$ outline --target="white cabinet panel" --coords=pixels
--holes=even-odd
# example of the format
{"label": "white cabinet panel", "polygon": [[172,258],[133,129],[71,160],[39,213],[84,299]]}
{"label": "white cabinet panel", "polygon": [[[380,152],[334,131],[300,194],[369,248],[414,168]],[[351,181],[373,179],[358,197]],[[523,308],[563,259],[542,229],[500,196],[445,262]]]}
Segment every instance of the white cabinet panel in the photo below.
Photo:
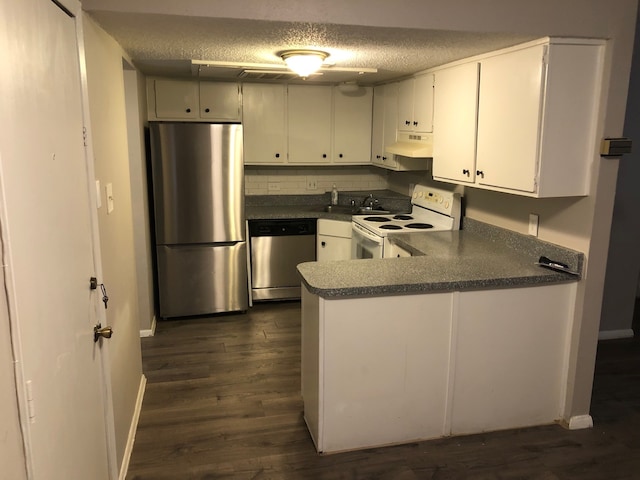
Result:
{"label": "white cabinet panel", "polygon": [[477,151],[477,182],[482,185],[494,186],[527,192],[534,192],[536,183],[538,144],[541,126],[540,122],[542,110],[543,79],[546,69],[543,63],[543,57],[546,46],[540,45],[534,47],[492,57],[482,61],[479,100]]}
{"label": "white cabinet panel", "polygon": [[199,82],[200,94],[200,118],[208,120],[229,121],[240,121],[241,117],[241,97],[239,84],[235,83],[211,82]]}
{"label": "white cabinet panel", "polygon": [[421,133],[429,133],[433,131],[433,74],[425,74],[403,81],[399,83],[398,102],[398,119],[397,128],[401,131]]}
{"label": "white cabinet panel", "polygon": [[368,164],[371,152],[372,104],[373,91],[371,87],[361,87],[357,92],[349,93],[343,93],[338,88],[334,88],[333,93],[334,108],[333,117],[333,137],[334,141],[333,150],[333,162],[340,164]]}
{"label": "white cabinet panel", "polygon": [[152,80],[153,84],[152,90],[155,107],[155,111],[153,112],[158,119],[197,119],[199,114],[199,96],[198,83],[191,81],[160,79]]}
{"label": "white cabinet panel", "polygon": [[452,396],[452,435],[552,423],[561,417],[562,390],[566,373],[566,353],[569,327],[575,295],[576,283],[490,291],[460,292],[459,297],[456,331],[454,384]]}
{"label": "white cabinet panel", "polygon": [[435,72],[434,105],[434,136],[432,173],[434,177],[465,183],[471,183],[475,181],[477,106],[477,102],[479,75],[479,63],[471,62]]}
{"label": "white cabinet panel", "polygon": [[340,260],[349,260],[351,257],[351,222],[326,219],[318,219],[317,224],[317,261]]}
{"label": "white cabinet panel", "polygon": [[282,164],[287,162],[287,155],[286,106],[285,105],[286,89],[285,85],[267,84],[243,84],[243,116],[244,138],[244,163],[249,165],[264,164]]}
{"label": "white cabinet panel", "polygon": [[312,86],[288,85],[288,138],[289,164],[312,164],[327,163],[331,162],[332,102],[332,94],[331,87],[319,86]]}
{"label": "white cabinet panel", "polygon": [[[451,293],[427,295],[335,300],[320,299],[320,329],[324,334],[320,355],[320,437],[316,442],[320,451],[331,452],[373,445],[381,445],[443,436],[444,430],[451,322]],[[305,397],[305,417],[307,414],[307,405]]]}

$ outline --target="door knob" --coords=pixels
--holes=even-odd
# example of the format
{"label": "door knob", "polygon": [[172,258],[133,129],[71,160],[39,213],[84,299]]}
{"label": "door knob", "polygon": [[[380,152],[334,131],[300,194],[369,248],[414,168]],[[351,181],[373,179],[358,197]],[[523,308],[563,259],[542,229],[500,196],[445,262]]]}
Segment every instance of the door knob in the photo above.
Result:
{"label": "door knob", "polygon": [[94,343],[98,341],[101,337],[104,338],[111,338],[113,331],[111,327],[110,326],[104,327],[101,326],[101,324],[97,324],[94,328]]}

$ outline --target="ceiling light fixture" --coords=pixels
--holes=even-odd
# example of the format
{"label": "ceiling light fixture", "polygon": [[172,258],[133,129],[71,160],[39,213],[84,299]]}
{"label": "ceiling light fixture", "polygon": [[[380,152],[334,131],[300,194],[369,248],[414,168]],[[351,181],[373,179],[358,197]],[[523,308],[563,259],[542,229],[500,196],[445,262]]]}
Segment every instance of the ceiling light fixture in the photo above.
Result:
{"label": "ceiling light fixture", "polygon": [[287,64],[288,68],[296,73],[301,77],[306,77],[320,69],[324,61],[329,55],[328,53],[314,50],[289,50],[281,53],[280,55],[284,62]]}

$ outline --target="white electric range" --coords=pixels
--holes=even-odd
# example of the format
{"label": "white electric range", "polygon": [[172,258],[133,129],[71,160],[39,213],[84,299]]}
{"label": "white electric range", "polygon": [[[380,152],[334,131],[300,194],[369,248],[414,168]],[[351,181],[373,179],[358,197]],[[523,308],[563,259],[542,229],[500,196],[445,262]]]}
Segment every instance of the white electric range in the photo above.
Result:
{"label": "white electric range", "polygon": [[418,184],[414,189],[411,202],[412,206],[411,212],[404,214],[382,214],[360,215],[352,217],[352,259],[379,258],[385,258],[390,257],[391,245],[387,238],[390,233],[399,234],[421,232],[430,232],[459,229],[461,212],[461,199],[460,194],[445,190]]}

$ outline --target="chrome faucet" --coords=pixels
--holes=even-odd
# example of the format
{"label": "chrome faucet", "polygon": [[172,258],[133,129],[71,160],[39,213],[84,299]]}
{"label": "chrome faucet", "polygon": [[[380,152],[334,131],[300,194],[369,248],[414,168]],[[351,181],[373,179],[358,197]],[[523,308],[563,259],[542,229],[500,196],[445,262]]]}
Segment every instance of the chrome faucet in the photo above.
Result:
{"label": "chrome faucet", "polygon": [[378,204],[378,200],[373,197],[373,194],[369,194],[369,196],[364,199],[362,203],[362,207],[368,208],[371,209],[376,205]]}

